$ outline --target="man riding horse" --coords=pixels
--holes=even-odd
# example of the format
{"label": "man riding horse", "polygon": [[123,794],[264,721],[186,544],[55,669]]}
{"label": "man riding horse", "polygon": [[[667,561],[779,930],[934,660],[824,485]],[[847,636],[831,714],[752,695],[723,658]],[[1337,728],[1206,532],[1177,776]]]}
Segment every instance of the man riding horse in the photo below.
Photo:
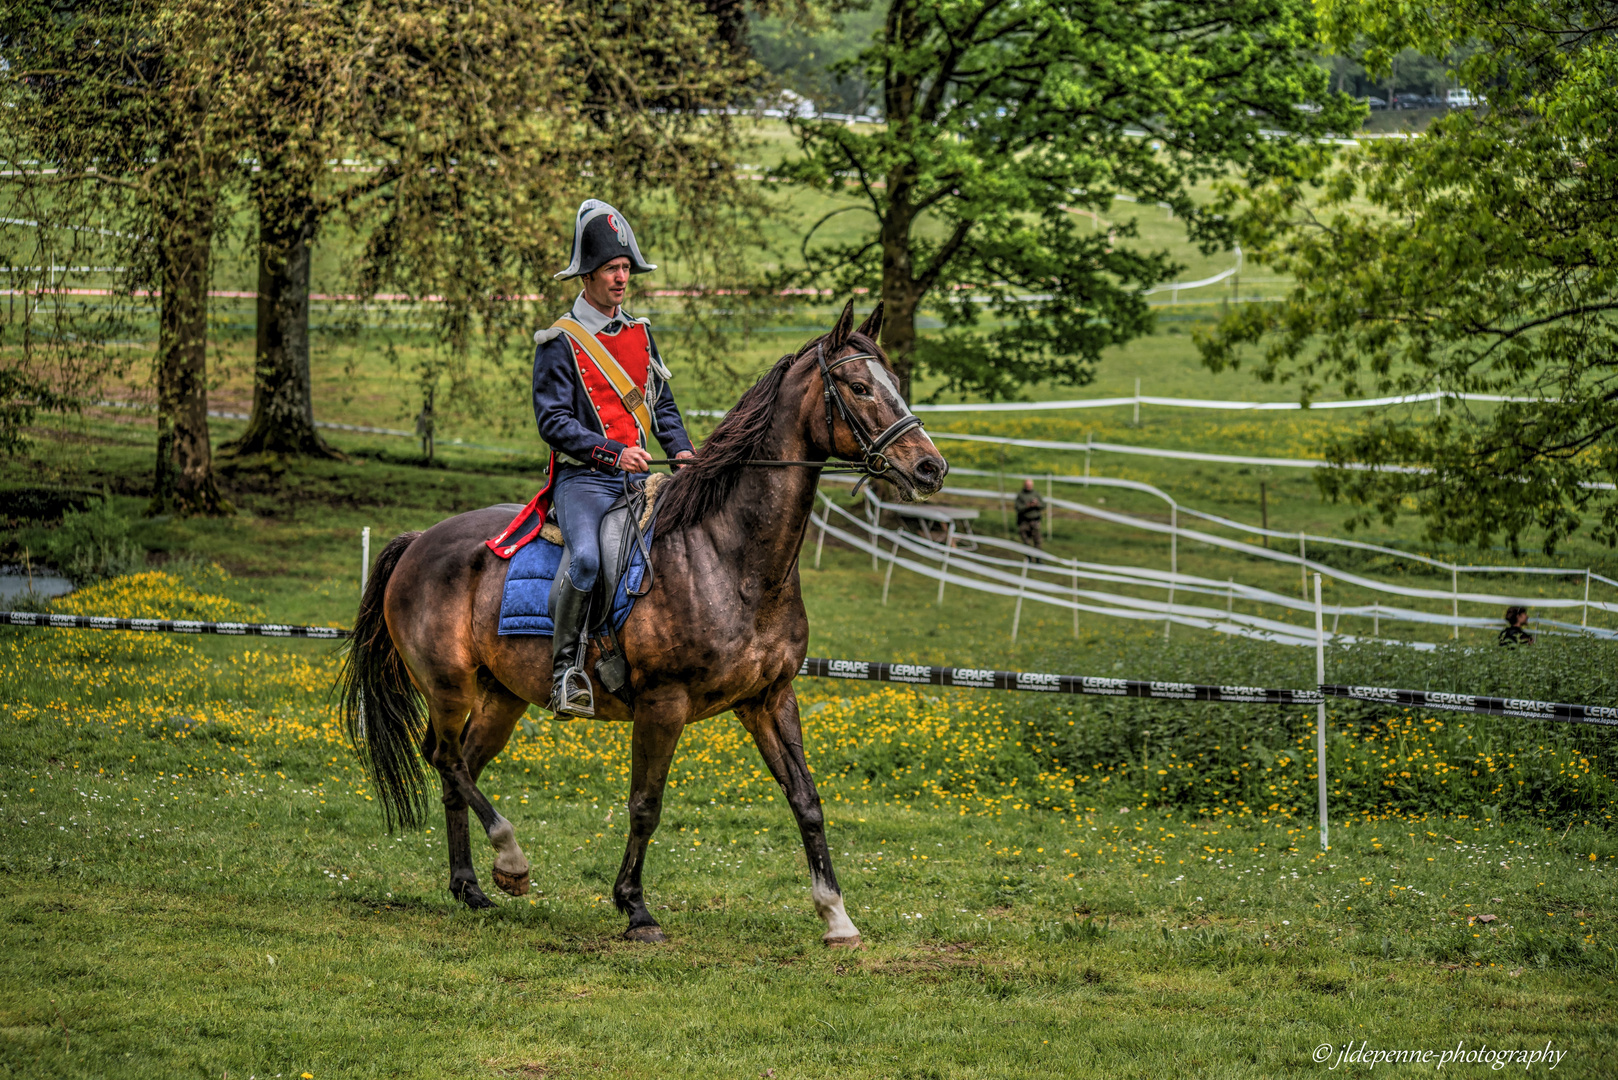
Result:
{"label": "man riding horse", "polygon": [[558,716],[594,717],[591,683],[583,664],[586,621],[601,565],[598,535],[602,516],[632,480],[644,479],[649,468],[648,438],[654,436],[670,458],[692,458],[692,446],[669,386],[670,379],[646,319],[632,317],[621,307],[629,277],[657,269],[642,257],[632,230],[620,211],[594,198],[581,204],[576,218],[571,263],[554,277],[580,280],[582,288],[569,313],[538,334],[533,376],[533,404],[539,434],[552,449],[548,489],[554,514],[569,551],[568,570],[558,578],[552,595],[553,671],[549,708]]}
{"label": "man riding horse", "polygon": [[[474,869],[467,811],[475,813],[494,852],[493,882],[512,897],[529,892],[531,868],[512,823],[478,786],[480,774],[507,744],[529,704],[548,701],[578,713],[559,670],[584,667],[587,645],[578,638],[587,582],[616,569],[602,566],[593,525],[606,498],[647,467],[648,433],[677,456],[689,448],[646,325],[621,314],[622,289],[629,272],[648,269],[621,217],[611,207],[587,202],[580,212],[570,277],[589,271],[583,301],[541,338],[535,373],[536,416],[555,453],[548,490],[523,507],[504,505],[461,513],[422,532],[397,535],[379,554],[364,591],[343,676],[343,717],[389,822],[413,827],[426,820],[425,760],[441,779],[451,894],[473,909],[491,907]],[[626,847],[611,896],[629,920],[624,937],[641,943],[666,940],[641,882],[682,730],[730,712],[750,735],[799,825],[812,901],[829,947],[860,944],[833,867],[825,814],[807,761],[794,683],[807,654],[809,628],[798,568],[823,472],[830,463],[890,481],[907,502],[938,492],[949,468],[903,399],[896,376],[880,345],[881,305],[857,326],[851,301],[827,331],[780,358],[740,399],[657,499],[647,564],[658,572],[616,630],[630,694],[603,693],[597,718],[632,723]],[[538,630],[500,631],[516,555],[543,530],[552,487],[575,569],[568,578],[574,612],[558,618],[555,647]],[[526,549],[535,565],[557,553],[537,545]]]}

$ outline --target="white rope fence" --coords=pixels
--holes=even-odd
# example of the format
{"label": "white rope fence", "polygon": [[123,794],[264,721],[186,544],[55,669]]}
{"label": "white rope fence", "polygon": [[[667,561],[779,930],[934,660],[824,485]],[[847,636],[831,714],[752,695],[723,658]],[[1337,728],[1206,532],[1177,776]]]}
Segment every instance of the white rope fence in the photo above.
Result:
{"label": "white rope fence", "polygon": [[[1348,471],[1368,471],[1423,475],[1430,474],[1433,470],[1424,466],[1372,465],[1351,462],[1338,466],[1320,459],[1264,457],[1233,455],[1093,441],[1093,436],[1084,443],[1054,440],[1026,439],[967,433],[928,431],[929,437],[935,440],[967,441],[1029,448],[1079,452],[1086,453],[1086,476],[1089,471],[1090,456],[1096,452],[1177,460],[1283,468],[1341,468]],[[1618,490],[1618,485],[1600,482],[1581,482],[1580,487],[1591,490]]]}
{"label": "white rope fence", "polygon": [[[1448,621],[1458,638],[1459,626],[1483,624],[1461,620],[1458,609],[1460,602],[1547,608],[1581,608],[1580,624],[1536,621],[1606,638],[1612,632],[1589,627],[1589,610],[1618,612],[1618,604],[1589,599],[1593,582],[1618,588],[1618,581],[1584,568],[1560,567],[1462,565],[1403,550],[1332,537],[1265,529],[1184,507],[1160,489],[1144,482],[1105,477],[1075,477],[993,472],[954,467],[951,474],[999,478],[999,490],[946,486],[944,494],[997,501],[1003,509],[1012,496],[1005,491],[1005,480],[1045,480],[1048,492],[1052,482],[1139,491],[1163,500],[1171,508],[1169,524],[1046,495],[1047,505],[1111,523],[1169,535],[1171,570],[1178,570],[1178,540],[1182,537],[1259,558],[1299,565],[1306,595],[1306,574],[1312,570],[1343,582],[1394,595],[1451,601],[1452,612]],[[1337,569],[1306,558],[1309,543],[1371,551],[1435,567],[1452,575],[1450,591],[1391,584]],[[1460,573],[1536,575],[1585,578],[1582,599],[1461,592],[1457,586]],[[1230,529],[1288,540],[1299,544],[1298,554],[1180,527],[1177,516],[1182,512]],[[842,482],[840,477],[825,477],[825,482]],[[887,508],[903,514],[902,506],[891,505]]]}
{"label": "white rope fence", "polygon": [[[939,582],[938,601],[942,605],[947,584],[1017,599],[1010,636],[1017,639],[1023,602],[1031,601],[1072,610],[1076,635],[1079,611],[1129,619],[1177,624],[1305,647],[1314,643],[1306,627],[1233,610],[1236,599],[1301,612],[1314,612],[1314,603],[1258,586],[1168,571],[1067,559],[1014,542],[983,536],[972,537],[976,544],[1008,553],[1004,556],[965,550],[881,525],[877,516],[861,519],[821,493],[822,508],[811,524],[820,530],[816,562],[827,534],[873,557],[873,567],[887,561],[882,601],[886,604],[896,566]],[[1328,605],[1322,610],[1332,616],[1331,640],[1351,643],[1368,639],[1337,631],[1343,615],[1373,619],[1373,639],[1380,640],[1381,621],[1486,629],[1499,626],[1498,618],[1463,616],[1374,603],[1367,605]],[[1336,570],[1286,553],[1268,552],[1310,570],[1397,596],[1506,605],[1514,603],[1544,607],[1580,606],[1583,601],[1451,592],[1390,584]],[[1081,581],[1167,591],[1166,602],[1081,587]],[[1536,623],[1568,633],[1618,640],[1618,632],[1541,618]],[[1270,550],[1182,529],[1190,537],[1260,553]],[[1224,598],[1224,611],[1200,602],[1175,603],[1175,593]],[[1165,533],[1169,527],[1090,508],[1111,519]],[[878,516],[883,509],[903,516],[907,506],[873,501]],[[948,488],[949,493],[996,498],[998,492]],[[1600,610],[1618,611],[1618,603],[1590,602]],[[1431,643],[1393,642],[1421,649],[1434,648]],[[1055,499],[1056,505],[1083,506]]]}
{"label": "white rope fence", "polygon": [[989,412],[1012,412],[1080,409],[1148,405],[1176,408],[1252,411],[1290,411],[1308,409],[1355,409],[1451,400],[1486,402],[1531,402],[1538,398],[1499,395],[1434,391],[1403,395],[1374,398],[1311,402],[1307,405],[1294,401],[1259,402],[1161,397],[1141,394],[1137,391],[1133,396],[1051,401],[925,404],[911,406],[916,413]]}

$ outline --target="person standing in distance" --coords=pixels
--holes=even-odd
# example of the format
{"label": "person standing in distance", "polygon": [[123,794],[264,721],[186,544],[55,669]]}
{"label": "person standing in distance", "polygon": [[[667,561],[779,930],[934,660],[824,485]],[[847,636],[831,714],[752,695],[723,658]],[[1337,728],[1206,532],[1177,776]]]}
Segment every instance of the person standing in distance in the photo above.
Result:
{"label": "person standing in distance", "polygon": [[1511,606],[1506,609],[1504,616],[1507,626],[1498,634],[1498,643],[1502,646],[1532,645],[1535,641],[1535,636],[1523,629],[1528,620],[1528,608],[1520,606]]}
{"label": "person standing in distance", "polygon": [[1034,488],[1034,481],[1030,478],[1025,478],[1022,490],[1017,496],[1014,502],[1019,538],[1023,544],[1036,549],[1042,549],[1041,527],[1044,505]]}
{"label": "person standing in distance", "polygon": [[602,516],[631,480],[645,478],[652,456],[647,447],[654,437],[669,458],[692,458],[692,445],[669,386],[670,377],[645,318],[634,318],[622,308],[629,277],[657,269],[643,258],[627,220],[610,204],[589,198],[577,210],[571,264],[556,275],[557,280],[580,279],[581,291],[569,312],[535,336],[537,347],[533,375],[533,403],[539,433],[553,451],[549,484],[551,505],[569,552],[569,564],[552,589],[553,669],[550,708],[557,716],[592,717],[594,713],[590,679],[583,667],[586,612],[602,566],[597,533]]}

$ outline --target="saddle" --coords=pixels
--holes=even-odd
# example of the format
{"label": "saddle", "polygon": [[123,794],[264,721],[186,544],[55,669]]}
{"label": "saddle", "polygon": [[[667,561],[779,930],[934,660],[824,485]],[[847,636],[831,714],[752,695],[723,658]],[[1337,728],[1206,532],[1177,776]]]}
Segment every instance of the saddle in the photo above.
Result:
{"label": "saddle", "polygon": [[[671,477],[667,474],[654,474],[642,482],[631,482],[628,492],[613,503],[600,521],[598,539],[602,562],[586,620],[586,635],[597,639],[602,650],[594,672],[604,688],[628,704],[632,704],[627,664],[617,632],[626,620],[635,600],[649,593],[654,578],[650,548],[658,491]],[[548,520],[537,538],[546,544],[533,544],[513,558],[509,568],[501,612],[500,634],[551,633],[550,611],[554,611],[556,582],[567,570],[572,559],[558,524]],[[543,588],[544,606],[539,608],[533,585]],[[500,508],[519,513],[525,508],[515,504],[501,504]]]}

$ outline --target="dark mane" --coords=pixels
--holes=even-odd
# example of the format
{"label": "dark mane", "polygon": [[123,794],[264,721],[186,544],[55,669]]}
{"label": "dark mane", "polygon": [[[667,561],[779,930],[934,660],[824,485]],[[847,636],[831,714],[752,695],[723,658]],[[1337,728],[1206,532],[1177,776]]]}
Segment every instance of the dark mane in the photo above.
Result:
{"label": "dark mane", "polygon": [[[744,394],[697,451],[697,464],[676,469],[674,478],[664,486],[658,498],[655,532],[660,537],[694,526],[720,509],[729,499],[746,461],[768,457],[761,447],[771,428],[783,379],[793,363],[812,349],[823,337],[809,342],[799,352],[783,356]],[[875,342],[856,332],[846,342],[865,351],[880,354]]]}

